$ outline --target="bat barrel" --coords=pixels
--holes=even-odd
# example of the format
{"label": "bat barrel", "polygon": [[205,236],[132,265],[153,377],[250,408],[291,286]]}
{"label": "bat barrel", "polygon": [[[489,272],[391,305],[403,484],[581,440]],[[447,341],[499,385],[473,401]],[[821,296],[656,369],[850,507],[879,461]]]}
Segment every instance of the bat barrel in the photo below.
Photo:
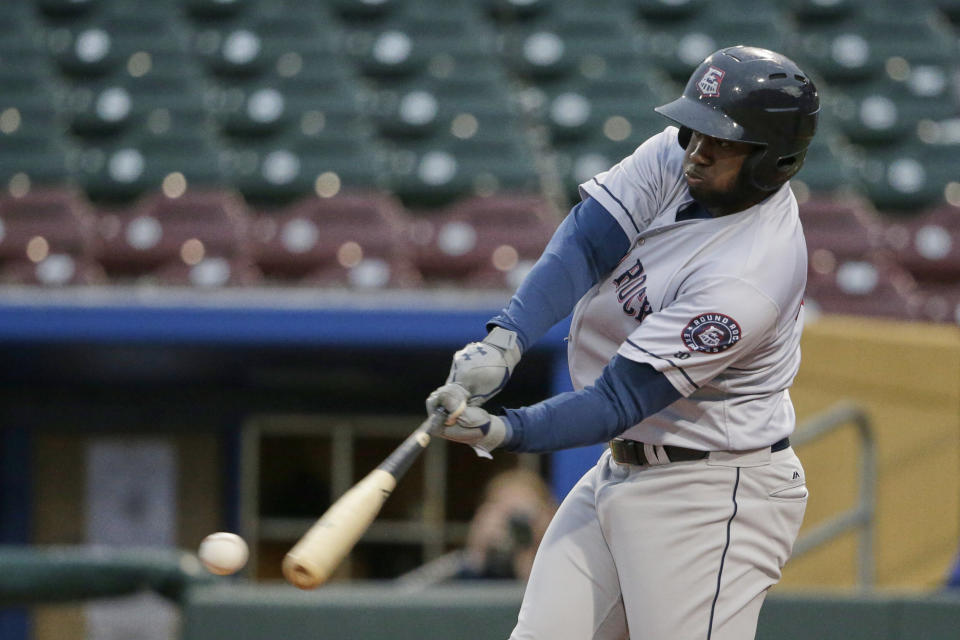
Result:
{"label": "bat barrel", "polygon": [[[325,582],[355,545],[375,518],[397,483],[430,442],[432,433],[440,429],[446,415],[443,411],[435,413],[425,421],[375,469],[336,501],[285,556],[282,565],[283,574],[290,583],[302,589],[313,589]],[[453,415],[459,415],[461,408]]]}

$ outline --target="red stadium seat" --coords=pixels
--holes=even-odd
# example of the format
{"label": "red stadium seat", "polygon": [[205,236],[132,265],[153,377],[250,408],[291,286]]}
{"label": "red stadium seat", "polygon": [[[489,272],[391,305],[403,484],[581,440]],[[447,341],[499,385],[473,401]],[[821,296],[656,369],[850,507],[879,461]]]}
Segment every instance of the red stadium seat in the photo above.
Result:
{"label": "red stadium seat", "polygon": [[884,238],[889,249],[895,253],[898,262],[915,276],[919,282],[944,283],[956,282],[960,277],[960,208],[945,205],[915,217],[900,219],[890,219],[885,226]]}
{"label": "red stadium seat", "polygon": [[[19,198],[8,196],[0,198],[0,260],[27,258],[28,247],[31,242],[46,244],[48,249],[47,253],[63,253],[77,256],[92,255],[96,246],[95,217],[86,202],[74,191],[67,189],[34,190]],[[44,253],[37,248],[34,256]]]}
{"label": "red stadium seat", "polygon": [[21,198],[7,197],[0,198],[0,281],[10,284],[44,284],[48,285],[93,284],[104,281],[103,271],[94,259],[97,242],[95,229],[96,219],[86,202],[74,191],[66,189],[33,190]]}
{"label": "red stadium seat", "polygon": [[377,194],[345,194],[330,198],[308,197],[278,211],[262,213],[256,223],[254,233],[257,263],[267,276],[321,286],[337,286],[359,288],[405,287],[420,285],[421,276],[412,263],[407,231],[408,221],[398,201],[390,197]]}
{"label": "red stadium seat", "polygon": [[917,318],[921,301],[913,277],[890,259],[883,257],[875,257],[864,260],[841,260],[833,271],[823,273],[812,269],[809,273],[805,298],[808,309],[820,312],[905,319]]}
{"label": "red stadium seat", "polygon": [[218,258],[231,263],[251,260],[248,239],[249,214],[243,201],[233,193],[217,191],[188,191],[178,198],[169,198],[160,193],[145,197],[129,209],[104,214],[101,219],[101,234],[103,238],[103,249],[100,259],[109,272],[117,276],[140,276],[160,270],[164,272],[180,272],[171,265],[195,266],[206,260]]}
{"label": "red stadium seat", "polygon": [[416,263],[426,278],[438,281],[449,279],[480,287],[512,288],[519,284],[520,278],[539,256],[556,227],[557,219],[550,207],[542,198],[535,196],[498,197],[477,197],[456,203],[437,215],[424,216],[411,226],[416,247]]}
{"label": "red stadium seat", "polygon": [[865,257],[883,248],[883,229],[877,216],[867,209],[859,200],[847,199],[813,198],[800,206],[800,216],[810,255],[821,249],[829,251],[841,258]]}

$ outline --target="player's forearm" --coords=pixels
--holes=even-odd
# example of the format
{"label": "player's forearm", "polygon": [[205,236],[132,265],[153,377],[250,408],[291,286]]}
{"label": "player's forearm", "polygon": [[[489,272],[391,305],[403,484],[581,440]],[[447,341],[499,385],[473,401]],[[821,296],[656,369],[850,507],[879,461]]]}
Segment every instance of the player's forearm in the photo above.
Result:
{"label": "player's forearm", "polygon": [[595,200],[589,198],[573,208],[558,228],[544,252],[503,311],[489,321],[488,326],[498,325],[517,332],[522,351],[542,336],[551,327],[570,313],[577,302],[596,282],[619,262],[629,249],[629,240],[615,219]]}
{"label": "player's forearm", "polygon": [[563,393],[529,407],[507,410],[504,418],[508,426],[508,434],[501,448],[517,452],[545,452],[605,442],[680,398],[680,394],[663,375],[650,366],[616,356],[605,369],[594,385],[581,390]]}

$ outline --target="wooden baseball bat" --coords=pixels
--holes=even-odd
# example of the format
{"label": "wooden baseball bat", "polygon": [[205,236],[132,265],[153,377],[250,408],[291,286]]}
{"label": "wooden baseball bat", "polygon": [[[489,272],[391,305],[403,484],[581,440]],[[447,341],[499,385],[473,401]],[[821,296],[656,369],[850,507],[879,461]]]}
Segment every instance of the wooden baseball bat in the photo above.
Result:
{"label": "wooden baseball bat", "polygon": [[439,409],[425,421],[375,469],[340,497],[301,538],[286,555],[282,564],[283,575],[291,583],[301,589],[312,589],[324,583],[359,540],[375,518],[400,479],[429,444],[432,436],[441,428],[445,420],[451,423],[466,408],[465,404],[451,414]]}

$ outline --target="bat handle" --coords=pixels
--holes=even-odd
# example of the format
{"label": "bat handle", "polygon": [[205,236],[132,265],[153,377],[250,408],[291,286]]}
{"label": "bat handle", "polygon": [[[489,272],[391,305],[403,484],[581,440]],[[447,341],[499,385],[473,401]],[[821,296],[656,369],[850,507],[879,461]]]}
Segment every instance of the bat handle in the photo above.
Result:
{"label": "bat handle", "polygon": [[411,434],[406,438],[404,442],[387,457],[377,468],[390,474],[398,480],[405,474],[419,455],[430,443],[431,437],[442,429],[445,421],[449,421],[460,415],[466,407],[465,403],[451,414],[442,408],[438,408]]}

